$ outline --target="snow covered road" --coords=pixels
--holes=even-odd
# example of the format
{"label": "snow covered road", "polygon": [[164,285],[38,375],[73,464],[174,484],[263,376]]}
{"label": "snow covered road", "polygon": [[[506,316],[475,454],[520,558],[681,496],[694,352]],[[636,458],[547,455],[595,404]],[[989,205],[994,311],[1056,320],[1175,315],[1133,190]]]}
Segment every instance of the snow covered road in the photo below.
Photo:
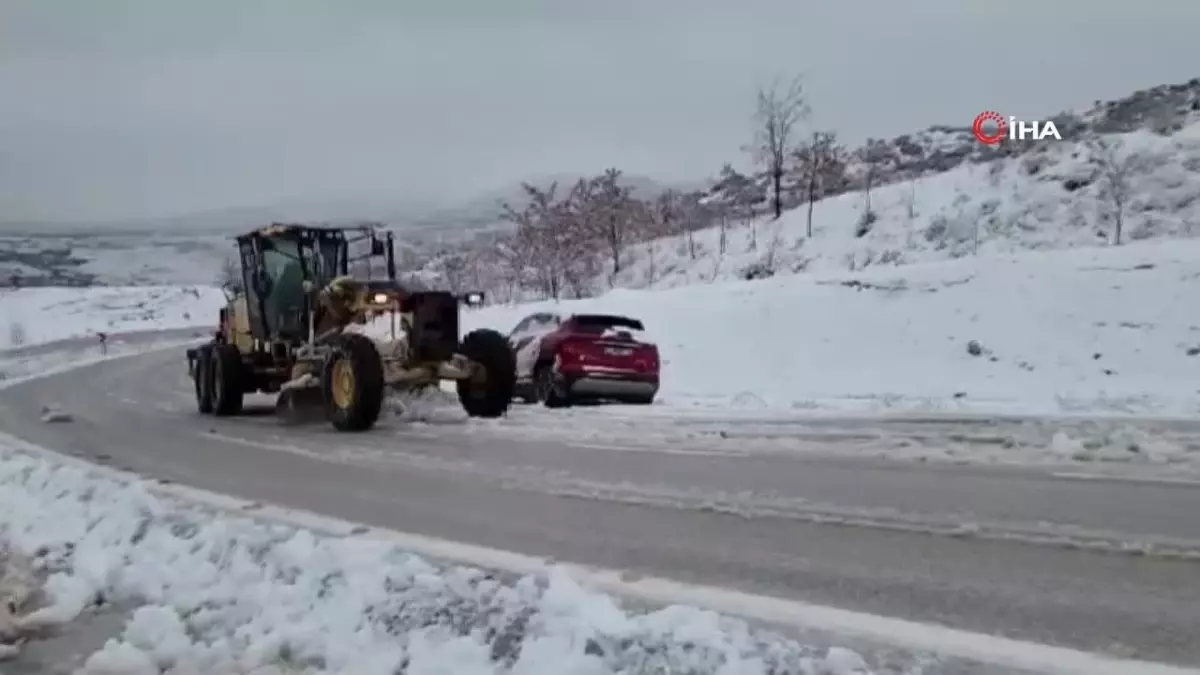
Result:
{"label": "snow covered road", "polygon": [[[0,393],[0,427],[39,443],[144,475],[411,532],[582,562],[1081,648],[1198,665],[1200,657],[1194,626],[1200,625],[1200,565],[1172,554],[1189,553],[1200,539],[1200,491],[1191,485],[1068,479],[1026,469],[890,464],[859,458],[832,459],[818,453],[755,452],[757,441],[734,437],[723,443],[636,444],[599,438],[573,443],[430,415],[424,424],[392,419],[374,434],[333,439],[327,428],[281,429],[269,416],[217,421],[195,415],[180,354],[165,352],[97,365],[20,385]],[[41,425],[35,412],[45,403],[57,403],[77,417],[72,425]],[[1158,543],[1164,555],[1102,554],[1085,547],[1137,544]],[[541,411],[520,410],[511,421],[516,428]],[[1084,548],[1061,546],[1065,538]]]}

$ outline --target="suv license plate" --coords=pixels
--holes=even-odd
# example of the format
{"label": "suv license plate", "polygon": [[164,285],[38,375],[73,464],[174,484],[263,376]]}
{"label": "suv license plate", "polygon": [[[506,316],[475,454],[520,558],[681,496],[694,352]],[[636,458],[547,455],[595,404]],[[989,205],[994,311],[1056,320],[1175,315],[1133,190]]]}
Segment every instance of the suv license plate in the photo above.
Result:
{"label": "suv license plate", "polygon": [[609,355],[616,356],[627,356],[631,355],[633,350],[628,348],[605,348],[605,353]]}

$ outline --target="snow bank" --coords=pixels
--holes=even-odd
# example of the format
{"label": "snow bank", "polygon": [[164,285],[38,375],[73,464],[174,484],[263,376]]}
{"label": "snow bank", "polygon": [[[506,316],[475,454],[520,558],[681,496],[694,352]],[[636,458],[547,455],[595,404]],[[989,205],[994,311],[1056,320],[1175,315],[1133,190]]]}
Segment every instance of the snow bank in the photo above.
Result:
{"label": "snow bank", "polygon": [[556,569],[518,579],[498,577],[476,569],[437,566],[381,542],[362,537],[320,537],[308,531],[206,511],[154,497],[141,486],[8,448],[0,448],[0,502],[4,537],[45,575],[50,604],[39,612],[53,621],[69,621],[101,600],[145,603],[133,613],[122,636],[91,657],[86,673],[216,673],[287,672],[391,675],[406,665],[406,673],[566,675],[635,672],[750,674],[777,672],[818,675],[868,672],[862,658],[844,649],[817,649],[750,628],[743,622],[680,606],[642,614],[622,610],[610,598],[584,590]]}
{"label": "snow bank", "polygon": [[149,330],[165,330],[215,325],[218,310],[225,302],[221,289],[201,286],[191,287],[160,286],[156,287],[98,287],[78,288],[42,287],[0,291],[0,348],[15,347],[93,335],[99,332],[110,333]]}
{"label": "snow bank", "polygon": [[719,406],[727,409],[813,411],[844,409],[875,411],[924,410],[1025,413],[1192,414],[1200,412],[1196,383],[1200,377],[1200,241],[1165,241],[1124,246],[965,259],[852,273],[799,275],[751,282],[716,283],[659,291],[618,290],[594,299],[484,308],[464,315],[464,330],[487,325],[508,332],[524,316],[535,311],[624,313],[642,319],[664,356],[662,403],[691,407]]}

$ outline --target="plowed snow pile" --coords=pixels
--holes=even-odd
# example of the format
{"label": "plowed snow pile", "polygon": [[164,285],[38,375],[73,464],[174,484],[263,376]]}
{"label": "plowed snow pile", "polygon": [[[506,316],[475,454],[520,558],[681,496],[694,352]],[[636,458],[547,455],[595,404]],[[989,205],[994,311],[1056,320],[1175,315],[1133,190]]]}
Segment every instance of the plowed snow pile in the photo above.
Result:
{"label": "plowed snow pile", "polygon": [[1167,414],[1193,415],[1200,411],[1200,241],[1174,241],[996,257],[973,257],[947,262],[872,269],[859,273],[801,275],[750,282],[728,282],[658,291],[617,290],[593,299],[485,308],[465,315],[465,329],[486,326],[508,332],[523,317],[535,311],[625,313],[642,319],[660,346],[664,361],[661,403],[678,406],[754,410],[939,410],[1018,413]]}

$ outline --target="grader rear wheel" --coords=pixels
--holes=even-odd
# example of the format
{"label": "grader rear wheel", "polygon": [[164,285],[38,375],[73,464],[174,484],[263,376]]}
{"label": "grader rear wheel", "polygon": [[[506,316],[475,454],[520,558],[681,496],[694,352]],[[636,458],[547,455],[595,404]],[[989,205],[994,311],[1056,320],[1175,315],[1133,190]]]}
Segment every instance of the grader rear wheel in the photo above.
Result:
{"label": "grader rear wheel", "polygon": [[193,381],[198,413],[203,414],[212,414],[214,409],[210,361],[211,357],[211,348],[208,344],[197,349],[195,362],[192,367],[193,371]]}
{"label": "grader rear wheel", "polygon": [[341,431],[363,431],[371,428],[377,421],[381,411],[384,391],[384,381],[382,360],[373,341],[365,336],[348,332],[340,337],[337,346],[323,370],[322,387],[328,417],[335,428]]}
{"label": "grader rear wheel", "polygon": [[242,413],[244,399],[243,382],[244,373],[240,352],[235,345],[222,343],[214,345],[211,349],[211,373],[209,381],[212,389],[213,414],[217,416],[232,416]]}

